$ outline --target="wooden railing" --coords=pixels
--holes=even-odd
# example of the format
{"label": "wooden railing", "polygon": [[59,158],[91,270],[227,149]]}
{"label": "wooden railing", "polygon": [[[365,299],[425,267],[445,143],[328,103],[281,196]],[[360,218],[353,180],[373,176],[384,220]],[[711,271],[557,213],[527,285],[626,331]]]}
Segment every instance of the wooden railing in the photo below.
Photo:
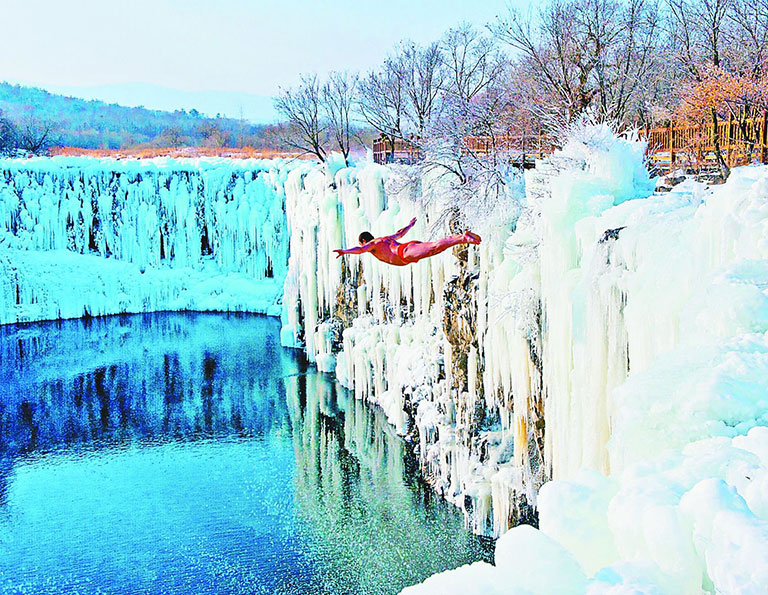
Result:
{"label": "wooden railing", "polygon": [[380,164],[397,163],[412,164],[417,162],[423,158],[423,153],[415,142],[402,139],[394,139],[382,134],[378,139],[374,140],[373,147],[373,158],[375,163]]}
{"label": "wooden railing", "polygon": [[[716,164],[714,144],[714,126],[710,124],[689,125],[672,124],[664,127],[640,129],[640,137],[648,142],[646,154],[649,162],[662,171],[677,167],[710,168]],[[732,117],[718,122],[717,131],[721,153],[728,166],[742,165],[755,162],[768,163],[768,111],[761,116],[740,121]],[[534,135],[474,136],[466,137],[461,148],[463,154],[472,153],[481,157],[495,151],[508,152],[510,161],[524,167],[532,167],[535,160],[553,152],[555,148],[553,141],[543,134]],[[373,159],[378,164],[396,163],[413,164],[424,158],[418,140],[392,139],[384,134],[373,142]]]}
{"label": "wooden railing", "polygon": [[[503,135],[495,137],[485,136],[470,136],[465,138],[461,150],[464,155],[471,153],[478,156],[485,156],[495,151],[508,153],[510,161],[517,162],[522,166],[532,166],[535,158],[541,158],[554,150],[554,146],[549,138],[542,134],[536,135]],[[399,139],[392,139],[384,134],[373,142],[373,154],[374,162],[380,164],[394,163],[413,164],[424,158],[424,154],[419,145],[418,139],[409,140]]]}
{"label": "wooden railing", "polygon": [[[716,162],[714,143],[715,130],[713,124],[683,125],[673,123],[665,127],[640,130],[640,136],[648,142],[647,154],[649,161],[655,164],[661,169],[671,169],[675,167],[704,167],[713,166]],[[747,119],[741,122],[731,117],[718,122],[717,130],[721,155],[729,166],[743,165],[754,162],[768,163],[768,111],[761,117]]]}

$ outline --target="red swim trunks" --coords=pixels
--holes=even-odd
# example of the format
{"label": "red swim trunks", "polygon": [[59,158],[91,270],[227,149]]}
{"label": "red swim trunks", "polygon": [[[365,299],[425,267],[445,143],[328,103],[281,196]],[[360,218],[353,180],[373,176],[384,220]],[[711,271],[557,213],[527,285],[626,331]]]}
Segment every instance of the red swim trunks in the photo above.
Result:
{"label": "red swim trunks", "polygon": [[408,245],[422,243],[419,241],[410,241],[405,243],[399,244],[397,248],[397,253],[400,259],[404,260],[408,263],[417,262],[417,260],[408,259],[404,255],[404,250]]}

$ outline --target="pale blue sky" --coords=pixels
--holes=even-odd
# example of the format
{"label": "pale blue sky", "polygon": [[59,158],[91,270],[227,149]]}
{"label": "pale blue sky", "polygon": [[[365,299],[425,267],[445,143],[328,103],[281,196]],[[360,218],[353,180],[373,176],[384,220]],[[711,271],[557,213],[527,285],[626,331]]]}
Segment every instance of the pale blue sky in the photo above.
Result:
{"label": "pale blue sky", "polygon": [[[448,28],[466,20],[483,26],[505,11],[509,0],[385,0],[379,1],[325,0],[1,0],[4,25],[0,41],[0,80],[11,80],[47,86],[83,86],[141,82],[190,91],[210,90],[233,91],[273,95],[279,87],[295,83],[299,72],[324,72],[335,69],[366,70],[380,63],[390,48],[402,37],[424,42],[436,39]],[[519,6],[528,4],[529,0],[510,0]]]}

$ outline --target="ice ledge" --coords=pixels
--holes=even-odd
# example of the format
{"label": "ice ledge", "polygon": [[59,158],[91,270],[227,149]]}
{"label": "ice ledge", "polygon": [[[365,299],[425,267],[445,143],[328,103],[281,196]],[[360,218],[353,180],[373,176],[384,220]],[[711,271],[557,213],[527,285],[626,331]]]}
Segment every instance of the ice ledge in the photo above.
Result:
{"label": "ice ledge", "polygon": [[213,267],[205,267],[201,269],[160,267],[145,269],[135,264],[62,250],[41,252],[0,248],[0,324],[129,313],[160,311],[231,311],[261,313],[279,317],[281,311],[282,283],[271,279],[260,281],[241,273],[222,273]]}

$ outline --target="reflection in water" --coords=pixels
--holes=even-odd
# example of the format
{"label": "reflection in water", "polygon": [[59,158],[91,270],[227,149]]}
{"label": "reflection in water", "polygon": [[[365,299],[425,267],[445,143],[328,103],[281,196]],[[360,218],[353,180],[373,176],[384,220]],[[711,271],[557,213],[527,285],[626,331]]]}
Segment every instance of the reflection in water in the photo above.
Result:
{"label": "reflection in water", "polygon": [[307,367],[300,355],[279,346],[279,322],[250,315],[151,314],[0,327],[0,593],[391,593],[434,572],[490,556],[488,544],[463,531],[460,515],[421,486],[412,460],[380,414],[349,398],[337,385]]}
{"label": "reflection in water", "polygon": [[293,438],[297,461],[296,494],[301,515],[323,538],[315,557],[337,567],[329,576],[331,592],[345,592],[345,586],[356,585],[357,592],[378,593],[383,577],[397,589],[424,580],[425,576],[480,558],[483,543],[490,547],[490,540],[474,536],[465,531],[456,510],[437,498],[426,485],[417,480],[418,461],[408,453],[403,441],[395,434],[382,412],[375,412],[320,375],[310,375],[289,380],[287,393],[293,427]]}

